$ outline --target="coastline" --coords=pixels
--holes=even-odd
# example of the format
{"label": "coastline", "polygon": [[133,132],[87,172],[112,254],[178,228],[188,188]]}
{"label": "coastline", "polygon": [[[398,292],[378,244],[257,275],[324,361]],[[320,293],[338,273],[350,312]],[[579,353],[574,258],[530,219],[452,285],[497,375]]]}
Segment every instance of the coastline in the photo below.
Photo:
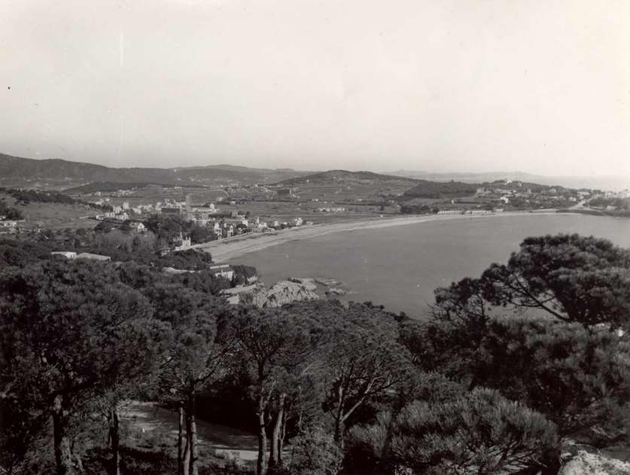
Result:
{"label": "coastline", "polygon": [[506,217],[557,214],[557,210],[526,211],[518,211],[484,215],[440,215],[402,216],[342,222],[338,223],[306,226],[268,233],[252,234],[243,235],[193,246],[193,248],[200,249],[211,253],[214,261],[218,263],[224,263],[247,254],[292,241],[309,239],[333,233],[408,225],[429,222],[471,219],[491,219],[499,217]]}

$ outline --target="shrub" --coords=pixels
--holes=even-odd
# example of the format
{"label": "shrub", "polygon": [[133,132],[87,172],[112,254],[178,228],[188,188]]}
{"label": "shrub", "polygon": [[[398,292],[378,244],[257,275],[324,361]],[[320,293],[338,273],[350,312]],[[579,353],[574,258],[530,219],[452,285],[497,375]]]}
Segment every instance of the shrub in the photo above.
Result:
{"label": "shrub", "polygon": [[332,436],[320,430],[316,429],[303,435],[297,437],[292,441],[293,451],[288,470],[291,475],[335,475],[340,471],[343,458],[343,454],[341,450],[335,443]]}
{"label": "shrub", "polygon": [[508,468],[514,470],[536,465],[545,453],[557,446],[555,426],[540,414],[519,403],[507,400],[497,392],[486,389],[479,389],[452,402],[431,405],[425,402],[415,401],[403,409],[394,422],[389,450],[391,461],[421,473],[446,475],[483,474],[487,475],[503,473]]}

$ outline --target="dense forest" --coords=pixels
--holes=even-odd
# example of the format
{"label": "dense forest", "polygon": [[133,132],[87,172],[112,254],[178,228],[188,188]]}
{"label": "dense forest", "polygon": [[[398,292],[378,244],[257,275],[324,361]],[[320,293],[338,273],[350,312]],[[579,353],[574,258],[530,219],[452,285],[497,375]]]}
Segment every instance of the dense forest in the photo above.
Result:
{"label": "dense forest", "polygon": [[449,182],[436,182],[424,180],[419,180],[415,186],[403,194],[401,200],[410,200],[416,198],[428,198],[432,199],[447,198],[462,197],[474,195],[479,185],[475,184],[451,181]]}
{"label": "dense forest", "polygon": [[4,219],[9,220],[20,220],[24,219],[23,215],[19,209],[9,206],[4,199],[0,199],[0,216],[1,216],[0,220]]}
{"label": "dense forest", "polygon": [[[370,474],[449,475],[558,474],[562,448],[568,439],[597,449],[628,445],[630,381],[630,252],[602,239],[571,234],[527,238],[505,264],[492,264],[477,278],[467,278],[437,290],[426,321],[413,320],[369,303],[301,302],[270,310],[227,305],[218,287],[207,284],[203,273],[168,275],[142,264],[38,260],[38,248],[27,248],[0,269],[0,465],[10,474],[182,474],[243,473],[297,475]],[[223,421],[248,429],[258,437],[257,466],[226,464],[213,454],[201,451],[197,433],[198,417],[216,418],[222,413]],[[172,443],[131,445],[131,436],[121,426],[121,407],[129,400],[157,401],[180,418],[178,434]]]}
{"label": "dense forest", "polygon": [[99,205],[75,199],[62,193],[53,191],[41,191],[29,189],[0,188],[0,192],[4,193],[14,198],[18,205],[26,206],[32,202],[41,203],[50,203],[74,205],[79,204],[103,211],[110,211],[113,209],[108,205]]}
{"label": "dense forest", "polygon": [[[86,252],[108,256],[115,262],[135,262],[161,271],[166,268],[190,271],[206,271],[213,262],[211,254],[202,250],[189,249],[162,255],[155,252],[157,240],[152,234],[139,234],[116,230],[105,232],[91,230],[67,228],[53,231],[49,230],[20,236],[20,240],[12,238],[0,238],[0,267],[20,265],[58,258],[50,253],[55,251]],[[234,276],[232,283],[216,278],[208,274],[208,278],[221,289],[240,284],[256,275],[256,269],[249,266],[233,266]]]}

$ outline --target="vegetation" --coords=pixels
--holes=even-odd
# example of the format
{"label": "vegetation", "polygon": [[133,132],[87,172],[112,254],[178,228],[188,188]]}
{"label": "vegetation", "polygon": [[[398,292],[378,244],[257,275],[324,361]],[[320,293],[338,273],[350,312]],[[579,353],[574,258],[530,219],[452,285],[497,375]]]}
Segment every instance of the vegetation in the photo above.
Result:
{"label": "vegetation", "polygon": [[62,193],[51,191],[44,191],[21,189],[0,189],[0,191],[5,193],[15,198],[18,204],[25,206],[32,202],[43,203],[52,203],[73,205],[78,204],[84,205],[98,210],[111,211],[111,207],[108,205],[98,205],[93,203],[89,203],[72,198]]}
{"label": "vegetation", "polygon": [[[123,183],[117,182],[104,182],[95,182],[71,188],[64,190],[64,193],[69,194],[88,194],[100,192],[109,193],[121,190],[131,190],[142,189],[151,186],[156,186],[166,188],[172,188],[178,185],[165,183],[139,182],[127,182]],[[187,187],[191,187],[194,185],[187,185]]]}
{"label": "vegetation", "polygon": [[48,246],[33,242],[18,241],[13,239],[0,239],[0,268],[5,268],[11,266],[20,266],[49,259],[51,250]]}
{"label": "vegetation", "polygon": [[147,229],[153,233],[158,238],[158,247],[174,242],[183,236],[189,236],[193,244],[202,243],[216,239],[216,237],[210,229],[200,226],[193,222],[185,220],[177,216],[165,216],[155,214],[143,222]]}
{"label": "vegetation", "polygon": [[378,174],[373,172],[361,171],[354,172],[343,170],[331,170],[323,172],[287,179],[277,184],[285,186],[292,186],[308,184],[348,183],[357,183],[361,182],[374,183],[400,182],[411,186],[418,181],[410,178],[388,175]]}
{"label": "vegetation", "polygon": [[554,425],[539,414],[517,403],[505,399],[498,392],[486,389],[478,389],[450,401],[432,404],[422,401],[414,401],[404,407],[394,418],[390,412],[380,413],[376,425],[367,427],[356,426],[352,432],[354,450],[361,449],[375,461],[382,471],[392,471],[399,465],[423,474],[501,473],[508,468],[514,471],[529,467],[542,457],[546,451],[557,443]]}
{"label": "vegetation", "polygon": [[94,230],[74,229],[45,230],[40,232],[23,233],[18,240],[0,240],[0,256],[4,246],[16,249],[27,247],[32,247],[42,250],[40,252],[63,251],[86,252],[107,255],[115,261],[124,262],[132,261],[161,268],[170,267],[181,270],[206,270],[213,261],[210,253],[191,249],[171,253],[164,255],[157,252],[163,247],[152,233],[136,233],[129,230],[117,229],[109,229],[97,226]]}
{"label": "vegetation", "polygon": [[4,199],[0,199],[0,216],[5,217],[2,219],[11,220],[19,220],[24,219],[23,215],[20,210],[9,206]]}
{"label": "vegetation", "polygon": [[599,208],[605,208],[610,207],[615,210],[624,211],[630,211],[630,199],[626,198],[608,198],[600,197],[598,198],[594,198],[588,201],[588,205],[592,207]]}
{"label": "vegetation", "polygon": [[[598,447],[628,445],[630,385],[630,340],[627,332],[630,300],[630,252],[603,240],[575,235],[529,237],[505,264],[493,264],[477,278],[467,278],[438,290],[428,322],[413,321],[368,303],[301,302],[274,309],[228,306],[207,273],[168,274],[133,261],[120,264],[45,260],[40,243],[23,247],[0,242],[4,264],[0,269],[0,411],[6,422],[0,438],[0,465],[11,473],[175,473],[189,475],[226,472],[210,454],[202,453],[197,438],[197,417],[223,413],[228,421],[252,431],[258,438],[257,474],[318,475],[341,473],[492,475],[559,472],[562,441],[569,438]],[[152,400],[178,413],[180,422],[176,440],[146,442],[142,453],[132,442],[132,436],[120,429],[120,407],[128,399]],[[95,436],[101,427],[107,427],[108,443]]]}
{"label": "vegetation", "polygon": [[405,192],[402,197],[403,200],[408,200],[416,198],[448,198],[469,196],[474,195],[477,189],[478,185],[474,184],[453,181],[447,182],[435,182],[424,180],[419,180],[416,186]]}
{"label": "vegetation", "polygon": [[432,214],[436,214],[439,210],[439,208],[430,206],[425,204],[420,205],[401,204],[401,213],[406,214],[425,214],[427,215]]}

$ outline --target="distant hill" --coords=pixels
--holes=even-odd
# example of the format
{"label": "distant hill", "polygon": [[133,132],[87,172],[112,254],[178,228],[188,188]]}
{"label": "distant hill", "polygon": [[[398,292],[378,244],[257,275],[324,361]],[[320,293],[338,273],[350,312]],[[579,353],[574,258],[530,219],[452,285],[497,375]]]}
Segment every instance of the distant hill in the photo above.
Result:
{"label": "distant hill", "polygon": [[507,179],[515,181],[534,182],[540,178],[548,178],[528,173],[516,171],[509,172],[505,171],[491,172],[467,172],[437,173],[414,170],[398,170],[392,173],[399,176],[432,181],[444,182],[449,181],[457,181],[467,183],[481,183]]}
{"label": "distant hill", "polygon": [[619,191],[630,188],[630,176],[546,176],[517,171],[481,172],[439,173],[433,173],[424,171],[404,170],[397,170],[391,174],[406,177],[434,181],[439,181],[443,182],[452,180],[467,183],[482,183],[505,179],[551,186],[557,185],[577,189],[584,188]]}
{"label": "distant hill", "polygon": [[152,168],[111,168],[99,165],[55,159],[36,160],[0,154],[0,185],[6,186],[59,187],[76,185],[94,182],[144,182],[173,183],[177,181],[177,177],[171,170]]}
{"label": "distant hill", "polygon": [[309,174],[310,172],[291,170],[293,169],[269,169],[251,168],[239,166],[225,165],[210,165],[212,166],[183,168],[173,169],[175,173],[180,180],[187,180],[193,182],[209,182],[219,180],[231,180],[238,181],[244,184],[266,183],[268,184]]}
{"label": "distant hill", "polygon": [[457,181],[442,182],[423,180],[419,180],[414,187],[404,192],[403,199],[424,198],[436,199],[443,198],[452,198],[469,196],[475,194],[478,185],[471,183],[455,182]]}
{"label": "distant hill", "polygon": [[0,153],[0,179],[4,183],[14,181],[25,181],[29,182],[48,181],[55,184],[64,182],[73,183],[81,182],[85,183],[99,181],[122,182],[136,181],[171,182],[176,181],[176,177],[171,170],[152,168],[111,168],[99,165],[55,159],[38,160],[11,156]]}
{"label": "distant hill", "polygon": [[325,172],[316,173],[280,181],[277,185],[290,187],[302,185],[319,185],[358,184],[382,184],[388,183],[408,185],[411,188],[417,181],[415,179],[390,175],[378,174],[373,172],[363,171],[330,170]]}
{"label": "distant hill", "polygon": [[[180,185],[177,184],[143,182],[94,182],[88,184],[64,189],[63,192],[70,195],[77,194],[85,194],[99,192],[114,192],[122,189],[133,190],[143,189],[149,187],[155,187],[172,188]],[[195,188],[206,189],[206,187],[202,185],[192,185],[186,184],[186,188]]]}
{"label": "distant hill", "polygon": [[283,169],[279,170],[253,169],[228,165],[201,167],[162,169],[164,168],[112,168],[100,165],[56,159],[39,160],[0,154],[0,186],[39,188],[69,188],[94,183],[148,183],[168,185],[201,185],[210,186],[235,182],[246,185],[257,183],[269,183],[303,175],[309,173]]}

